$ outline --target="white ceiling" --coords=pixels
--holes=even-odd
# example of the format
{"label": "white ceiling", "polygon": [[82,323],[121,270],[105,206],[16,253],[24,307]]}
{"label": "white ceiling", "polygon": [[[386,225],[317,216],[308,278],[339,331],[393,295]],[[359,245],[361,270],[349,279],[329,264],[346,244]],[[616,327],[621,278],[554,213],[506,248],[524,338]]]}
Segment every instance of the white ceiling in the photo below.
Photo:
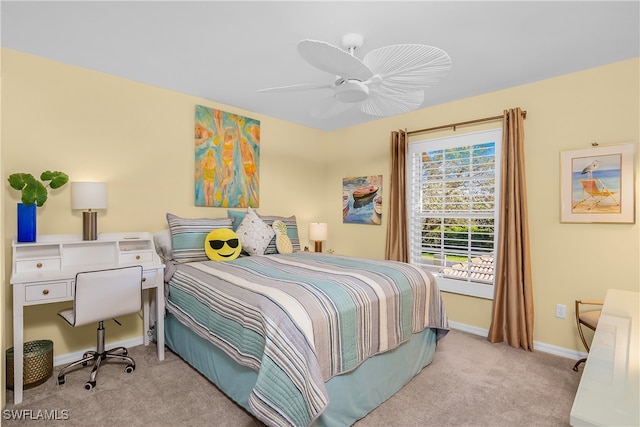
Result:
{"label": "white ceiling", "polygon": [[49,1],[1,1],[1,46],[225,104],[319,129],[333,130],[377,119],[353,109],[330,119],[315,120],[308,113],[332,92],[323,90],[289,93],[257,93],[257,89],[301,83],[331,84],[335,77],[312,67],[297,54],[296,45],[301,39],[313,39],[339,45],[343,34],[354,32],[364,35],[364,45],[355,54],[361,58],[371,49],[394,44],[415,43],[439,47],[451,55],[453,66],[447,77],[425,91],[426,107],[640,56],[640,1],[558,1],[552,2],[530,1],[446,1],[357,1],[353,2],[271,1],[141,1],[137,2]]}

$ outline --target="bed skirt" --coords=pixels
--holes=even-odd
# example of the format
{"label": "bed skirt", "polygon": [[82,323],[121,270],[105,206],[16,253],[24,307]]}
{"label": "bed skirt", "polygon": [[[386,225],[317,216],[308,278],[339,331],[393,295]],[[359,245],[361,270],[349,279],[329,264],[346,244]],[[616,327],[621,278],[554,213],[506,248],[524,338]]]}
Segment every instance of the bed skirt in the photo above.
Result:
{"label": "bed skirt", "polygon": [[[436,330],[427,329],[414,335],[411,339],[394,350],[375,356],[365,361],[356,370],[334,377],[325,384],[329,398],[329,405],[319,418],[314,422],[312,426],[323,426],[350,425],[370,412],[398,391],[426,366],[432,362],[436,348]],[[206,377],[228,396],[249,412],[248,397],[256,382],[257,374],[253,369],[238,364],[213,344],[194,333],[168,312],[165,322],[165,343],[169,348]]]}

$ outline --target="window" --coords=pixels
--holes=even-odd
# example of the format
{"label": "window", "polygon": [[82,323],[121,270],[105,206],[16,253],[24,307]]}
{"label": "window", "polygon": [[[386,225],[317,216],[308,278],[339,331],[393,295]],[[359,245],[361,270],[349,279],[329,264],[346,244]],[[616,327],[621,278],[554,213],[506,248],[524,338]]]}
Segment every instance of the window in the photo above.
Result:
{"label": "window", "polygon": [[492,299],[494,286],[495,249],[497,244],[499,197],[500,157],[502,129],[494,130],[410,143],[407,162],[409,218],[410,263],[425,267],[436,275],[440,290]]}

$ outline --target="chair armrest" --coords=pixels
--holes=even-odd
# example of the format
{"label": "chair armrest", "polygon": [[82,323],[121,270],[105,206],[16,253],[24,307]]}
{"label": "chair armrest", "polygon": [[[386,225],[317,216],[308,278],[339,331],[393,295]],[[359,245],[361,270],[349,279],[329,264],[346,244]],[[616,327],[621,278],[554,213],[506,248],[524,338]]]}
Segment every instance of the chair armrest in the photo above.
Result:
{"label": "chair armrest", "polygon": [[603,305],[604,302],[599,300],[576,300],[576,303],[580,304],[591,305]]}

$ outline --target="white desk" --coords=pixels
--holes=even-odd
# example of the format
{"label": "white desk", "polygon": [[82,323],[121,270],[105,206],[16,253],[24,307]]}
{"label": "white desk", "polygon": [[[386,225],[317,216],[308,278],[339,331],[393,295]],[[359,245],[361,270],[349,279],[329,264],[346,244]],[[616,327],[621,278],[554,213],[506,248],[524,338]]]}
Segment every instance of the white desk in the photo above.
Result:
{"label": "white desk", "polygon": [[640,292],[624,291],[611,289],[607,291],[600,317],[570,415],[570,425],[575,426],[640,426],[640,363],[639,340],[640,336],[639,323]]}
{"label": "white desk", "polygon": [[157,349],[158,360],[164,360],[164,266],[155,251],[152,234],[137,232],[133,233],[103,233],[94,241],[83,241],[81,235],[45,235],[37,236],[37,241],[32,243],[19,243],[14,239],[12,243],[13,260],[11,282],[13,290],[13,335],[14,357],[14,404],[21,403],[23,398],[23,380],[24,306],[54,303],[73,300],[75,276],[78,272],[110,268],[118,266],[139,265],[143,266],[143,340],[145,345],[149,345],[149,336],[147,332],[151,327],[149,312],[150,302],[150,289],[155,289]]}

